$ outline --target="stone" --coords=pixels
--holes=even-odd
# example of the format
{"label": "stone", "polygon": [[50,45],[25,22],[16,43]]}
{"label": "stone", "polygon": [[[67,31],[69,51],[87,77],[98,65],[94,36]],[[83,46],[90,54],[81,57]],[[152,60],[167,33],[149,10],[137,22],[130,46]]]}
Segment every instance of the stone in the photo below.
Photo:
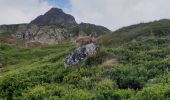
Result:
{"label": "stone", "polygon": [[75,65],[79,64],[84,61],[89,57],[96,54],[100,51],[100,49],[99,45],[93,43],[89,43],[91,44],[84,45],[76,49],[65,58],[64,63],[65,68],[69,67],[71,65]]}

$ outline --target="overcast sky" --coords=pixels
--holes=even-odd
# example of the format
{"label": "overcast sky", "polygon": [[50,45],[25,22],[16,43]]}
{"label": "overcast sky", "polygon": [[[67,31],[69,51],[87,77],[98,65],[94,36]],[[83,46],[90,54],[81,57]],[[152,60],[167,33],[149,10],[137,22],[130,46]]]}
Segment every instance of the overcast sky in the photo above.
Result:
{"label": "overcast sky", "polygon": [[47,11],[52,7],[58,7],[63,9],[64,11],[73,15],[78,23],[83,22],[93,23],[95,24],[102,25],[112,30],[114,30],[120,28],[120,27],[138,23],[142,22],[146,22],[165,18],[170,19],[170,0],[0,0],[0,24],[11,24],[24,23],[28,23],[33,19],[37,17],[38,15],[43,14]]}

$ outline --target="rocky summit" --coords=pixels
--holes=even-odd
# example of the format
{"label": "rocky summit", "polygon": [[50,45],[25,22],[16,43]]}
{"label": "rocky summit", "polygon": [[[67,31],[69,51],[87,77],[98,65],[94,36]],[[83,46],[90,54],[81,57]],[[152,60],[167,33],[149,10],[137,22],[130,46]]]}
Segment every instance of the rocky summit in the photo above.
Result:
{"label": "rocky summit", "polygon": [[51,8],[50,10],[43,15],[38,16],[37,18],[30,22],[30,24],[41,25],[48,25],[52,24],[63,25],[67,26],[70,25],[75,25],[77,24],[74,17],[71,15],[67,14],[62,11],[62,9],[56,8]]}

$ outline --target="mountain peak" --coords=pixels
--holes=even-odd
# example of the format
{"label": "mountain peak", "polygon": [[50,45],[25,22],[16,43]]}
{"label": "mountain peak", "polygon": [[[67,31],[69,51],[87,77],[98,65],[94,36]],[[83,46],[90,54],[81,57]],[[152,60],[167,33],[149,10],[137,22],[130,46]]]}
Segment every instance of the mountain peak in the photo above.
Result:
{"label": "mountain peak", "polygon": [[32,23],[29,24],[41,25],[43,25],[56,24],[69,26],[67,25],[75,25],[77,24],[74,17],[71,15],[65,13],[65,11],[64,13],[62,9],[56,8],[51,8],[50,10],[43,15],[38,16],[37,18],[30,22]]}
{"label": "mountain peak", "polygon": [[46,13],[64,13],[62,9],[56,8],[52,8]]}

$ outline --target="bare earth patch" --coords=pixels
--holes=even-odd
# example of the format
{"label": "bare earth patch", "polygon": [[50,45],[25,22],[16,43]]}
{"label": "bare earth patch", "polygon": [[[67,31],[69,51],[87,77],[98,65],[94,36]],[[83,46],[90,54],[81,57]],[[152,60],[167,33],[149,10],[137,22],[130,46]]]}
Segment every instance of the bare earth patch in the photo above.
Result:
{"label": "bare earth patch", "polygon": [[27,48],[38,48],[42,47],[42,44],[39,42],[27,42],[26,45]]}
{"label": "bare earth patch", "polygon": [[118,65],[118,63],[117,59],[112,59],[105,61],[103,64],[103,66],[109,66]]}

